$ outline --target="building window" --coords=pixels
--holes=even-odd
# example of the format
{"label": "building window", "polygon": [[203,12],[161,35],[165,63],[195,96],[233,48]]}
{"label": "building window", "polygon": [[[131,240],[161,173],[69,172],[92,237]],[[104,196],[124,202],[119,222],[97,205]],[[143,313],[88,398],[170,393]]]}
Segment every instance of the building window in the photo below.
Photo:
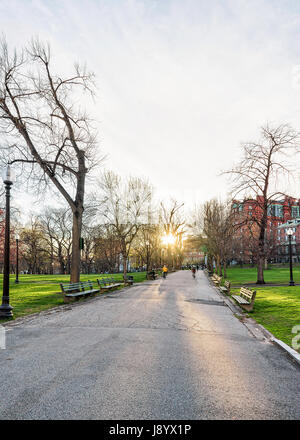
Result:
{"label": "building window", "polygon": [[292,206],[291,209],[291,217],[294,218],[299,217],[299,206]]}
{"label": "building window", "polygon": [[283,216],[283,206],[278,204],[271,204],[273,205],[269,205],[267,210],[268,216],[274,216],[282,218]]}
{"label": "building window", "polygon": [[274,205],[274,215],[277,217],[283,217],[283,206],[281,205],[276,205],[278,204]]}

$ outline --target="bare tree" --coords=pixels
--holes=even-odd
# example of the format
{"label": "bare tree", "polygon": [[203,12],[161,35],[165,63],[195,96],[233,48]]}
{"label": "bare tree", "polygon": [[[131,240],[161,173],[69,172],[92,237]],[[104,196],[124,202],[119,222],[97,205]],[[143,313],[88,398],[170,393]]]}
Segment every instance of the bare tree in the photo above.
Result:
{"label": "bare tree", "polygon": [[53,268],[54,262],[57,258],[60,268],[60,272],[64,274],[65,272],[69,273],[69,267],[71,255],[71,245],[72,241],[71,232],[71,214],[70,209],[54,208],[48,207],[43,214],[41,214],[38,218],[46,240],[48,244],[48,248],[50,253],[51,271],[49,272],[53,273]]}
{"label": "bare tree", "polygon": [[30,220],[26,227],[21,230],[20,239],[23,247],[22,258],[26,263],[29,273],[35,273],[39,274],[47,272],[49,265],[50,261],[49,257],[50,253],[50,250],[48,246],[48,242],[44,234],[38,219],[32,215]]}
{"label": "bare tree", "polygon": [[147,271],[149,271],[155,265],[159,264],[157,257],[159,253],[160,248],[161,234],[160,226],[156,224],[143,224],[133,242],[133,249],[136,256],[139,257],[142,262],[142,265],[146,265]]}
{"label": "bare tree", "polygon": [[79,90],[92,93],[93,89],[93,75],[76,64],[74,74],[64,79],[60,76],[52,73],[50,47],[41,43],[38,39],[33,40],[25,49],[18,52],[9,53],[6,41],[2,39],[0,46],[0,131],[10,152],[10,163],[16,163],[21,167],[22,175],[30,178],[38,190],[51,182],[71,208],[73,221],[72,232],[73,241],[72,248],[71,282],[79,281],[80,273],[80,258],[79,239],[81,234],[86,176],[92,165],[97,163],[94,156],[95,136],[91,127],[91,122],[80,106],[74,104],[78,98],[77,94]]}
{"label": "bare tree", "polygon": [[224,273],[224,277],[226,277],[226,271],[227,261],[231,252],[231,244],[235,226],[234,217],[235,214],[232,208],[231,202],[223,203],[215,199],[212,199],[204,204],[203,211],[203,232],[206,238],[206,246],[210,255],[214,257],[219,275],[222,276],[222,266]]}
{"label": "bare tree", "polygon": [[167,244],[167,258],[169,261],[168,263],[170,266],[179,268],[182,264],[183,258],[183,237],[185,233],[185,223],[184,214],[182,210],[184,203],[180,203],[174,199],[171,199],[168,205],[162,202],[161,201],[160,207],[160,211],[159,220],[162,226],[162,229],[166,237],[173,237],[173,243]]}
{"label": "bare tree", "polygon": [[98,225],[96,234],[94,251],[95,257],[95,262],[96,266],[100,272],[110,272],[119,271],[120,265],[121,244],[117,234],[114,227],[108,224]]}
{"label": "bare tree", "polygon": [[296,147],[299,140],[299,134],[286,124],[283,124],[276,127],[266,125],[261,128],[261,138],[259,142],[251,142],[243,145],[243,158],[236,166],[225,173],[230,173],[233,181],[233,198],[237,198],[238,195],[244,195],[251,194],[251,201],[254,193],[256,197],[254,201],[253,212],[249,220],[256,223],[259,230],[257,248],[258,252],[257,261],[257,284],[264,284],[264,264],[266,256],[266,248],[265,243],[268,213],[268,208],[278,197],[283,195],[283,192],[278,190],[278,178],[289,175],[289,168],[287,158],[288,154]]}
{"label": "bare tree", "polygon": [[105,171],[99,183],[102,193],[99,208],[103,219],[103,223],[111,226],[114,230],[115,234],[119,241],[121,248],[121,252],[123,260],[123,269],[125,279],[127,272],[127,263],[133,241],[139,230],[146,221],[146,216],[151,201],[152,189],[149,183],[139,178],[130,177],[126,179],[121,179],[121,177],[110,171]]}

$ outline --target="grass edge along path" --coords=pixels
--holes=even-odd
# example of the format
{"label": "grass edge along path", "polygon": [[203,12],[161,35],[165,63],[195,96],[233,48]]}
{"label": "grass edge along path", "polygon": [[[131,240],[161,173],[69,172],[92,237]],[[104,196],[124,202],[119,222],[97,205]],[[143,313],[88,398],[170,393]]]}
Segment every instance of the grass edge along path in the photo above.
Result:
{"label": "grass edge along path", "polygon": [[[260,324],[273,334],[277,339],[281,340],[291,347],[295,349],[292,345],[292,339],[297,335],[292,332],[293,327],[300,324],[300,286],[275,286],[251,285],[251,289],[256,291],[256,297],[254,305],[254,310],[248,315]],[[230,294],[239,294],[239,289],[234,285],[245,284],[255,281],[252,276],[256,274],[256,270],[252,268],[239,268],[235,267],[228,270],[227,278],[231,283],[232,286]],[[279,268],[275,267],[265,271],[265,281],[271,283],[289,283],[289,267]],[[300,283],[300,267],[294,269],[295,281]],[[295,350],[300,353],[300,349]]]}
{"label": "grass edge along path", "polygon": [[[70,279],[70,275],[19,275],[19,284],[15,284],[15,275],[10,275],[10,303],[13,308],[13,318],[7,319],[0,319],[0,324],[22,317],[60,306],[65,305],[62,293],[61,295],[60,283],[68,283]],[[95,287],[97,286],[97,278],[113,277],[117,280],[122,280],[124,274],[81,274],[80,281],[92,280]],[[127,274],[134,277],[134,283],[146,281],[146,272],[135,272]],[[0,275],[0,285],[1,299],[2,301],[3,277]],[[83,297],[80,301],[85,301],[89,299]],[[120,290],[123,286],[118,288]],[[101,295],[100,293],[95,295]]]}

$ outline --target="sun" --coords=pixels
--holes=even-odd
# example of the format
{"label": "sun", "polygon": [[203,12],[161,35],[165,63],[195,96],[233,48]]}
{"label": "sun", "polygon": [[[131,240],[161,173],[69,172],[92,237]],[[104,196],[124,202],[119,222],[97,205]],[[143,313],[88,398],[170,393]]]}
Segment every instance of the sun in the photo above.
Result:
{"label": "sun", "polygon": [[167,234],[162,237],[162,243],[165,245],[170,245],[175,243],[175,239],[174,235],[170,234]]}

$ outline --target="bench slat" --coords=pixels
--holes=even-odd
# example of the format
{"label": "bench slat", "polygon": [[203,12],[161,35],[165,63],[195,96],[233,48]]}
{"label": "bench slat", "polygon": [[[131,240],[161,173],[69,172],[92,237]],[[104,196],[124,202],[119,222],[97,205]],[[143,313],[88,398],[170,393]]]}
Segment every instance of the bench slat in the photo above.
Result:
{"label": "bench slat", "polygon": [[83,291],[75,293],[69,293],[64,296],[72,297],[86,295],[91,293],[95,293],[100,291],[99,290],[93,289],[94,290],[84,291]]}
{"label": "bench slat", "polygon": [[88,280],[89,281],[83,281],[75,283],[60,283],[60,286],[62,291],[65,296],[71,297],[75,297],[85,295],[92,293],[98,293],[100,289],[95,289],[94,290],[92,281]]}
{"label": "bench slat", "polygon": [[97,282],[101,289],[108,289],[121,286],[124,283],[120,282],[116,282],[116,280],[112,278],[103,278],[101,279],[97,279]]}
{"label": "bench slat", "polygon": [[232,295],[233,298],[238,302],[242,304],[250,304],[249,301],[245,300],[243,297],[236,295]]}

